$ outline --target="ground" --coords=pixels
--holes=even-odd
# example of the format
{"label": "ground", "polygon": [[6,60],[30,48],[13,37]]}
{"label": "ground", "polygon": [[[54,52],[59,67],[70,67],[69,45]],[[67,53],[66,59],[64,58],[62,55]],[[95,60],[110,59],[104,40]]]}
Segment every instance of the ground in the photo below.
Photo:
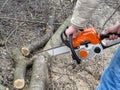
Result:
{"label": "ground", "polygon": [[[33,41],[38,39],[38,40],[46,33],[45,29],[47,25],[48,18],[52,11],[55,6],[56,11],[55,16],[55,21],[54,25],[56,30],[67,17],[72,14],[73,8],[75,4],[76,0],[73,1],[75,2],[70,2],[73,0],[54,0],[54,2],[52,2],[53,0],[41,0],[1,0],[0,3],[0,34],[1,38],[5,41],[5,46],[0,47],[0,83],[10,88],[10,90],[15,90],[13,86],[14,72],[15,68],[15,63],[11,56],[11,49],[12,47],[16,47],[20,48],[23,46],[28,45]],[[82,64],[78,65],[75,64],[75,60],[74,62],[69,54],[64,54],[54,57],[53,56],[51,60],[50,75],[50,83],[48,89],[51,90],[94,90],[98,83],[102,73],[105,68],[109,63],[114,53],[118,46],[118,45],[111,47],[103,51],[103,53],[89,60],[82,61]],[[103,28],[103,26],[105,22],[112,14],[118,6],[120,4],[118,0],[102,0],[96,10],[93,14],[88,23],[86,27],[93,26],[97,29],[97,32],[101,32],[110,26],[120,22],[120,15],[119,8],[116,12],[105,25]],[[31,67],[27,69],[26,78],[26,82],[28,86],[29,84],[31,72]]]}

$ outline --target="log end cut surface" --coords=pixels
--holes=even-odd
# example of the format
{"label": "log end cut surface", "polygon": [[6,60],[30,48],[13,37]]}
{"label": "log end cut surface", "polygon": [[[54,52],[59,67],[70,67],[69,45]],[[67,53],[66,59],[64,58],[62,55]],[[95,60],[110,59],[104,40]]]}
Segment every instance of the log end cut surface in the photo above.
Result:
{"label": "log end cut surface", "polygon": [[9,90],[9,88],[6,88],[6,90]]}
{"label": "log end cut surface", "polygon": [[24,87],[25,83],[24,79],[18,79],[14,81],[14,87],[17,89],[22,89]]}
{"label": "log end cut surface", "polygon": [[22,46],[21,51],[24,56],[28,56],[30,52],[28,48],[27,47],[23,47]]}

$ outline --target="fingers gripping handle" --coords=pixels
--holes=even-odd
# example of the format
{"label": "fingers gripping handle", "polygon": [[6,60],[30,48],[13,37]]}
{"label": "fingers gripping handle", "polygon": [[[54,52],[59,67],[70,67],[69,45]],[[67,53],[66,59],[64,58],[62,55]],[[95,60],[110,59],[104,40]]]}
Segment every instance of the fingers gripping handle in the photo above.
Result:
{"label": "fingers gripping handle", "polygon": [[112,35],[115,35],[119,37],[120,37],[120,34],[114,33],[110,33],[106,34],[102,34],[100,35],[101,39],[102,40],[106,38],[109,38],[111,34]]}
{"label": "fingers gripping handle", "polygon": [[69,27],[66,27],[61,34],[61,39],[64,44],[69,47],[72,53],[72,58],[77,61],[78,65],[79,63],[80,65],[81,59],[80,60],[76,53],[73,46],[72,42],[73,38],[73,37],[72,33],[69,37],[69,39],[67,36],[65,32],[65,30]]}
{"label": "fingers gripping handle", "polygon": [[[120,39],[117,39],[110,42],[111,43],[104,45],[102,42],[103,49],[108,48],[115,45],[120,43]],[[111,34],[112,35],[118,35],[116,36],[120,37],[120,34],[114,33],[110,33],[106,34],[101,34],[100,36],[101,40],[106,39],[104,38],[109,38]]]}

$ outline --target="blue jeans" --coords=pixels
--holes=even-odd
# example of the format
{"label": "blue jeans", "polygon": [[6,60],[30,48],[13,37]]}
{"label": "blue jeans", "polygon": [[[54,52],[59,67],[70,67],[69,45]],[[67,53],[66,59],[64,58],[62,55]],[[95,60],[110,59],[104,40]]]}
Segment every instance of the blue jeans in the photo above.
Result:
{"label": "blue jeans", "polygon": [[120,90],[120,47],[119,47],[111,61],[107,68],[105,70],[100,80],[100,82],[96,89],[97,90]]}

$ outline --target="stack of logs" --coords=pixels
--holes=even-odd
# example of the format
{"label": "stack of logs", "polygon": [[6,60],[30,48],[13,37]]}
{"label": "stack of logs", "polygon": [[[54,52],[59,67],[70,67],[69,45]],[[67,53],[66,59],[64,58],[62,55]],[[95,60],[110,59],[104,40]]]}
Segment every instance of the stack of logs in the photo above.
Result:
{"label": "stack of logs", "polygon": [[[12,50],[11,53],[13,59],[15,63],[14,81],[13,84],[15,89],[25,90],[46,90],[46,89],[48,85],[49,75],[48,68],[48,63],[50,60],[50,55],[46,52],[44,51],[50,48],[52,48],[56,46],[60,46],[62,43],[60,38],[60,34],[65,27],[70,25],[70,18],[72,17],[68,17],[64,22],[53,35],[53,28],[54,30],[53,24],[54,20],[52,19],[54,15],[53,15],[49,17],[51,19],[49,23],[48,21],[48,28],[46,29],[46,33],[42,38],[40,41],[35,41],[30,44],[30,45],[23,47],[20,49],[15,47],[10,50]],[[26,69],[28,65],[33,65],[32,68],[32,74],[29,87],[26,89],[25,85],[26,85],[25,79]],[[43,48],[44,52],[40,53],[39,53],[31,58],[28,57],[31,53],[37,50],[39,49],[37,48]],[[0,90],[9,90],[9,89],[3,86],[0,86]],[[0,43],[1,46],[5,43],[1,42]]]}
{"label": "stack of logs", "polygon": [[48,65],[47,65],[50,59],[50,55],[46,52],[45,51],[41,53],[37,53],[39,54],[33,56],[31,59],[26,57],[30,55],[29,54],[38,48],[40,48],[44,46],[43,50],[48,50],[46,49],[52,48],[56,46],[61,45],[62,42],[61,41],[60,34],[65,27],[69,25],[69,23],[70,17],[68,17],[65,21],[58,29],[54,34],[51,33],[51,29],[50,31],[49,29],[45,36],[41,42],[37,43],[32,43],[31,45],[21,48],[21,50],[20,50],[17,48],[13,48],[12,51],[13,59],[14,59],[16,63],[16,67],[14,75],[14,86],[16,89],[20,89],[24,88],[25,84],[25,77],[26,67],[31,64],[33,64],[32,70],[32,74],[30,83],[29,88],[28,90],[46,90],[46,89],[48,85],[49,76],[48,67],[49,69]]}

